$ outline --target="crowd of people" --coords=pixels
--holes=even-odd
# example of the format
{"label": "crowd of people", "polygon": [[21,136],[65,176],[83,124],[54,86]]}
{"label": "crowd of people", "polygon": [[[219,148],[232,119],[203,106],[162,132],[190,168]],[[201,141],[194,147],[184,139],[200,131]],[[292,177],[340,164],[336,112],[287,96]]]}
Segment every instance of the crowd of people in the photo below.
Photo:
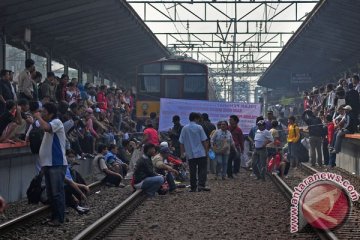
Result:
{"label": "crowd of people", "polygon": [[[51,205],[52,215],[47,223],[52,226],[58,226],[64,222],[65,205],[72,207],[82,214],[89,211],[86,201],[86,194],[90,191],[84,181],[72,167],[79,163],[76,159],[87,155],[92,157],[92,176],[94,181],[101,181],[109,186],[125,187],[123,179],[131,173],[131,184],[134,189],[141,189],[150,196],[168,192],[177,193],[176,179],[184,180],[188,169],[190,184],[190,192],[210,191],[207,181],[208,173],[213,174],[216,181],[236,178],[241,168],[251,171],[251,175],[265,182],[266,171],[275,172],[284,177],[296,169],[299,163],[309,157],[312,165],[335,167],[336,156],[341,150],[341,144],[345,134],[356,132],[358,128],[359,100],[359,76],[354,76],[351,83],[340,81],[338,87],[328,84],[326,88],[312,91],[304,96],[304,110],[301,116],[275,116],[274,111],[268,111],[266,119],[262,116],[258,117],[249,133],[243,133],[238,116],[232,115],[214,125],[210,120],[208,114],[192,112],[189,116],[189,124],[182,126],[180,116],[173,116],[173,127],[163,135],[158,132],[157,116],[153,112],[143,127],[140,121],[134,121],[134,98],[130,91],[102,86],[96,87],[88,83],[83,86],[75,79],[70,80],[65,73],[58,79],[53,72],[48,72],[44,82],[40,73],[35,71],[34,60],[28,59],[25,63],[26,68],[19,76],[17,88],[12,82],[13,72],[6,70],[1,70],[0,91],[0,142],[29,141],[32,152],[38,155],[37,166],[40,174],[44,176],[48,201]],[[303,123],[309,127],[301,132],[299,127]],[[0,198],[0,212],[5,203]],[[142,132],[140,139],[135,137],[137,132]],[[308,148],[309,154],[304,153],[303,148]]]}

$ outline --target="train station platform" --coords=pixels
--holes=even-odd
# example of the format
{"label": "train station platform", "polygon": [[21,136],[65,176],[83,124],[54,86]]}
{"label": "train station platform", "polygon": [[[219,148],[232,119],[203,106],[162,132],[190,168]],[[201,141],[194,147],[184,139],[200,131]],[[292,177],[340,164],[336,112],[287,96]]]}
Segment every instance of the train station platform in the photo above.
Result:
{"label": "train station platform", "polygon": [[360,150],[359,152],[360,144],[360,134],[347,134],[344,139],[342,143],[342,148],[341,152],[337,155],[336,161],[336,165],[341,168],[349,172],[358,176],[360,175]]}
{"label": "train station platform", "polygon": [[[36,174],[36,167],[37,155],[32,154],[29,147],[27,143],[15,143],[17,144],[2,143],[0,146],[0,195],[4,197],[8,202],[12,202],[20,200],[26,197],[26,191],[32,179]],[[92,159],[80,159],[80,165],[75,166],[75,169],[79,171],[83,176],[87,176],[91,174],[91,169]]]}

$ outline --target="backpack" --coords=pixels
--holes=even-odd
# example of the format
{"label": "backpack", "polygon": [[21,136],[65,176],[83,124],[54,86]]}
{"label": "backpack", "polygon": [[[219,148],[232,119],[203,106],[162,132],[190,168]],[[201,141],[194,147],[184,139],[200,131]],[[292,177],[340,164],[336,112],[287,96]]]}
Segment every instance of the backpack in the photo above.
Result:
{"label": "backpack", "polygon": [[34,154],[38,154],[41,146],[42,141],[44,134],[44,130],[39,127],[36,126],[36,122],[35,121],[32,125],[32,128],[29,134],[30,148],[32,153]]}
{"label": "backpack", "polygon": [[26,193],[28,199],[28,203],[31,204],[37,204],[40,202],[42,193],[43,192],[45,188],[41,186],[43,175],[40,173],[37,175],[32,179],[30,184],[26,192]]}

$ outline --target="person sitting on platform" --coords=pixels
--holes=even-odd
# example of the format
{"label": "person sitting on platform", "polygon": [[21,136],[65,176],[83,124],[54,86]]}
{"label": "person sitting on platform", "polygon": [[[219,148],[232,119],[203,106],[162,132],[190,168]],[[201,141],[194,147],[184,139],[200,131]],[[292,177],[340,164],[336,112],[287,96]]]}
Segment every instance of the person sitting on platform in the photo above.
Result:
{"label": "person sitting on platform", "polygon": [[351,121],[353,121],[350,117],[350,111],[352,110],[351,106],[347,105],[341,108],[345,111],[345,114],[341,116],[343,117],[338,119],[340,120],[337,125],[338,129],[338,130],[335,137],[335,141],[334,148],[331,152],[331,153],[335,153],[337,154],[341,152],[342,142],[342,141],[346,134],[354,133],[351,130]]}
{"label": "person sitting on platform", "polygon": [[156,155],[156,149],[154,144],[149,143],[144,145],[143,151],[143,155],[137,162],[135,166],[133,178],[133,185],[135,189],[141,189],[146,192],[146,194],[153,197],[158,190],[159,190],[161,186],[165,181],[164,177],[154,172],[154,167],[152,162],[150,158]]}
{"label": "person sitting on platform", "polygon": [[6,101],[6,109],[4,113],[0,116],[0,143],[16,143],[11,139],[10,138],[14,135],[14,131],[18,128],[16,127],[21,124],[21,108],[18,106],[16,104],[13,100],[10,100]]}

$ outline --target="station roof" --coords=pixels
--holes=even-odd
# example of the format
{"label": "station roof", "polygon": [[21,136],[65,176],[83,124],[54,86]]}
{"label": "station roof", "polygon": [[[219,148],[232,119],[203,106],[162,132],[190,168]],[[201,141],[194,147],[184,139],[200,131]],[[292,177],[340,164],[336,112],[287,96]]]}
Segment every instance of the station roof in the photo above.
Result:
{"label": "station roof", "polygon": [[0,7],[3,11],[0,16],[0,29],[4,29],[7,42],[23,49],[25,27],[31,29],[31,50],[36,54],[43,53],[47,54],[51,51],[54,60],[62,62],[72,60],[72,62],[68,62],[70,67],[76,67],[81,63],[89,68],[119,79],[125,80],[134,79],[136,66],[144,62],[155,60],[170,54],[126,1],[120,0],[33,0],[0,1]]}
{"label": "station roof", "polygon": [[360,17],[360,1],[354,0],[321,0],[315,7],[306,20],[287,43],[281,52],[258,81],[258,85],[275,89],[278,88],[284,88],[296,85],[296,87],[304,87],[306,84],[299,83],[291,85],[291,78],[295,75],[306,75],[311,77],[311,82],[306,85],[312,86],[327,82],[334,82],[334,77],[340,73],[346,71],[355,66],[359,63],[360,51],[360,45],[358,40],[360,35],[360,29],[358,26]]}

